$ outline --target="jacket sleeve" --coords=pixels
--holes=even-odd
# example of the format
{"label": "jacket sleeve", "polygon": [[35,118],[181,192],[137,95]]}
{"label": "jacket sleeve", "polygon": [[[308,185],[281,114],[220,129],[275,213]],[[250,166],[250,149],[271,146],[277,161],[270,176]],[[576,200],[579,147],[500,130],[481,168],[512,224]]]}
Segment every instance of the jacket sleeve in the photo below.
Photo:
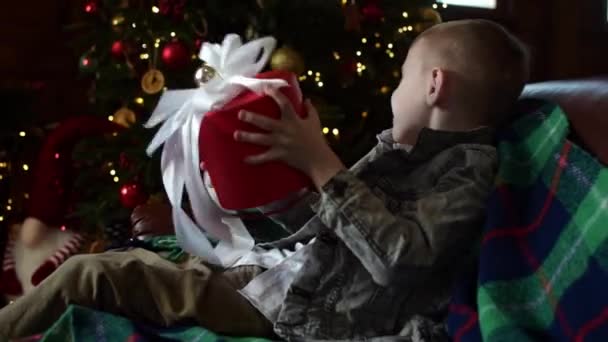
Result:
{"label": "jacket sleeve", "polygon": [[303,196],[297,200],[294,205],[286,210],[275,213],[269,216],[273,221],[281,225],[288,232],[293,233],[303,226],[307,221],[313,217],[315,213],[311,210],[311,205],[319,200],[319,194],[312,191],[302,194],[294,194],[293,197],[288,198],[281,202],[263,207],[259,208],[266,212],[278,209],[283,205],[298,196]]}
{"label": "jacket sleeve", "polygon": [[376,196],[368,186],[350,171],[342,171],[335,176],[324,186],[317,208],[317,214],[326,227],[334,231],[368,271],[376,283],[386,287],[397,275],[412,273],[399,271],[406,268],[425,269],[462,251],[463,246],[470,247],[480,232],[484,211],[484,203],[493,185],[495,166],[495,156],[482,151],[468,150],[464,161],[444,174],[431,192],[409,203],[402,203],[401,208],[397,214],[391,213],[380,198]]}

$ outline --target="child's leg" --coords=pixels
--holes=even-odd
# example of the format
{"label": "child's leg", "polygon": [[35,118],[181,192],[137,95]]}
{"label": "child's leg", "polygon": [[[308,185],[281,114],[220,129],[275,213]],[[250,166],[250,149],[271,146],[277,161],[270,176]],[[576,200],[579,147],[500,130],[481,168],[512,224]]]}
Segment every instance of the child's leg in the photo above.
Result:
{"label": "child's leg", "polygon": [[[214,273],[202,264],[184,268],[167,261],[155,254],[141,249],[131,251],[75,256],[69,259],[33,291],[0,311],[0,339],[10,337],[21,337],[43,332],[55,322],[71,303],[125,316],[134,320],[165,326],[180,324],[200,325],[218,333],[233,335],[267,336],[273,333],[269,322],[239,294],[226,277],[219,273]],[[258,272],[250,272],[252,278]]]}

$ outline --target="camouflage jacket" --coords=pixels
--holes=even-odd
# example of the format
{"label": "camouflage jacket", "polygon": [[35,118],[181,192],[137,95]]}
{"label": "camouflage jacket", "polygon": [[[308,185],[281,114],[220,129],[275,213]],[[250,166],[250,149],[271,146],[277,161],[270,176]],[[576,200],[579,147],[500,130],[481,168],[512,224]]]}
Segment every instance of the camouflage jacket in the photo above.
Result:
{"label": "camouflage jacket", "polygon": [[361,160],[349,170],[340,172],[325,185],[320,195],[310,197],[308,201],[314,203],[276,218],[287,227],[303,227],[287,238],[274,243],[272,247],[285,248],[298,242],[306,243],[316,237],[309,245],[309,253],[290,285],[274,325],[277,335],[289,340],[357,340],[373,338],[422,341],[447,339],[444,325],[453,279],[480,237],[485,203],[494,181],[497,158],[490,129],[483,128],[469,132],[447,132],[424,129],[410,152],[393,142],[390,130],[378,135],[379,143]]}

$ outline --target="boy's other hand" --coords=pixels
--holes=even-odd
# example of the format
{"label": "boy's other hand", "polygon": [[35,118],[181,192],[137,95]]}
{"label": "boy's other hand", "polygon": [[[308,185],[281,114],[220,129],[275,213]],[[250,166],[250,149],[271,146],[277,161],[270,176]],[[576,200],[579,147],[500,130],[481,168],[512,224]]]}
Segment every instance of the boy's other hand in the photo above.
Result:
{"label": "boy's other hand", "polygon": [[281,119],[277,120],[255,113],[244,111],[239,112],[239,119],[267,131],[269,133],[257,133],[242,131],[235,131],[234,140],[270,147],[267,151],[261,154],[248,157],[245,161],[251,164],[259,164],[276,160],[281,160],[308,175],[319,190],[336,174],[345,167],[327,143],[322,133],[319,116],[317,111],[309,100],[304,101],[307,113],[306,118],[301,118],[296,112],[288,99],[279,90],[271,90],[266,93],[276,101],[281,110]]}

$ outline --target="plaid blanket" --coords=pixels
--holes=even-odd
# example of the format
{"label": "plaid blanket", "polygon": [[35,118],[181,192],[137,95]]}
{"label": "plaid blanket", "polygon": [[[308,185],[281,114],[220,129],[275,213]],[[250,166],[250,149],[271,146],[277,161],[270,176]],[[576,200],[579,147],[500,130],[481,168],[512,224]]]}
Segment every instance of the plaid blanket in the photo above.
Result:
{"label": "plaid blanket", "polygon": [[490,199],[477,272],[461,283],[454,296],[448,322],[450,333],[455,341],[608,341],[608,169],[570,140],[568,120],[560,108],[546,103],[541,109],[518,120],[500,139],[499,147],[500,165],[495,190]]}
{"label": "plaid blanket", "polygon": [[77,306],[71,305],[58,321],[42,336],[32,337],[23,341],[54,342],[143,342],[154,341],[163,342],[176,341],[199,342],[269,342],[269,340],[258,338],[236,338],[220,336],[200,327],[188,327],[165,329],[160,329],[133,322],[125,318]]}

